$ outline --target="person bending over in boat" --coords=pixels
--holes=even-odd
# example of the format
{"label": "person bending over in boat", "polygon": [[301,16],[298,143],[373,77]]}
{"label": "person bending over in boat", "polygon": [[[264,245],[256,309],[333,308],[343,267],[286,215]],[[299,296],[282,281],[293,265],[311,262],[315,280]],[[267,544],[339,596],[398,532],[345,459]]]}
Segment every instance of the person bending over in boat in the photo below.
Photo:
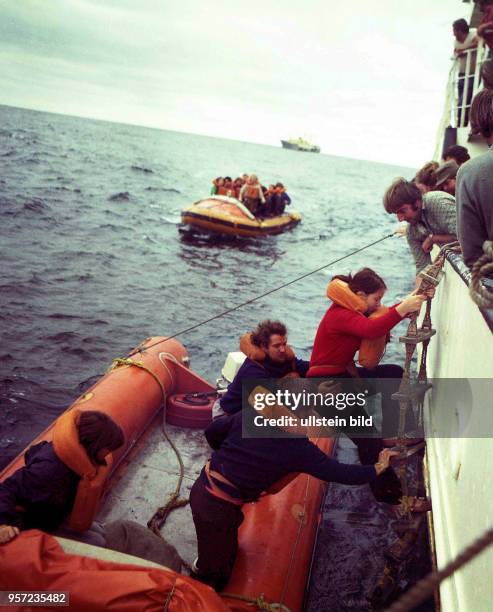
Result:
{"label": "person bending over in boat", "polygon": [[266,320],[259,323],[256,329],[252,332],[245,334],[240,341],[240,348],[247,356],[227,390],[226,394],[216,401],[212,411],[215,418],[224,414],[233,414],[242,410],[242,382],[247,379],[268,379],[290,377],[304,377],[309,367],[309,362],[296,358],[292,349],[287,343],[287,328],[282,322]]}
{"label": "person bending over in boat", "polygon": [[[457,240],[455,197],[442,191],[431,191],[423,195],[417,185],[402,178],[397,178],[387,190],[383,199],[384,209],[390,214],[395,214],[399,221],[407,221],[409,225],[406,236],[415,261],[417,275],[431,262],[430,253],[434,245],[443,245]],[[417,286],[421,283],[421,278],[417,276]]]}
{"label": "person bending over in boat", "polygon": [[256,175],[251,173],[241,190],[239,200],[249,209],[252,214],[256,215],[260,205],[265,203],[265,198],[260,184]]}
{"label": "person bending over in boat", "polygon": [[[363,379],[365,388],[374,393],[382,392],[383,431],[395,437],[398,432],[399,403],[391,400],[391,395],[398,390],[403,372],[399,365],[387,364],[370,368],[354,366],[354,355],[359,348],[362,359],[362,341],[382,338],[382,353],[390,330],[409,314],[418,311],[427,296],[411,294],[379,317],[367,318],[380,308],[383,296],[387,288],[382,278],[371,269],[365,267],[353,276],[335,276],[328,287],[327,294],[333,302],[320,323],[316,334],[307,377],[338,379]],[[402,495],[399,479],[391,469],[370,484],[376,500],[397,505]],[[350,437],[357,446],[361,463],[366,464],[375,462],[385,443],[381,437],[355,437]],[[367,379],[391,379],[382,389],[376,389]],[[427,504],[421,500],[414,500],[414,511],[428,510]],[[362,408],[359,413],[352,412],[353,416],[368,416]],[[408,430],[414,428],[410,417],[406,425]],[[391,438],[385,441],[389,446],[398,441]],[[375,436],[378,432],[373,428]]]}
{"label": "person bending over in boat", "polygon": [[351,485],[361,485],[371,482],[389,467],[390,458],[398,453],[385,449],[381,451],[375,465],[349,465],[340,463],[328,456],[306,437],[296,437],[244,438],[242,434],[242,412],[230,416],[224,416],[213,421],[205,431],[205,435],[214,452],[192,487],[190,494],[190,504],[198,542],[198,557],[193,564],[192,576],[210,585],[218,591],[223,590],[231,576],[238,548],[238,529],[243,520],[242,504],[256,500],[272,487],[276,493],[288,482],[288,477],[301,472],[307,473],[321,480]]}
{"label": "person bending over in boat", "polygon": [[64,522],[71,512],[77,500],[79,483],[87,478],[97,478],[99,472],[107,469],[105,457],[124,444],[124,435],[120,426],[107,415],[98,411],[78,411],[73,409],[60,416],[54,427],[52,442],[43,441],[29,448],[25,454],[25,465],[0,484],[0,544],[6,543],[18,535],[21,530],[36,529],[101,546],[105,545],[104,528],[98,523],[94,523],[88,531],[80,533],[72,530]]}

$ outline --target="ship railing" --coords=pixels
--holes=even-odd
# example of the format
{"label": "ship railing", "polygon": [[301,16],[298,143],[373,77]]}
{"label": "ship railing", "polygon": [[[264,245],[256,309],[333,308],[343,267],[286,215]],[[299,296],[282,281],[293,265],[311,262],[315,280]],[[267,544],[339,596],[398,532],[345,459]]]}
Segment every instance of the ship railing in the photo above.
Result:
{"label": "ship railing", "polygon": [[481,65],[487,60],[489,48],[484,43],[483,39],[479,38],[478,47],[465,51],[465,70],[462,74],[459,71],[462,58],[455,58],[450,72],[447,90],[447,99],[450,105],[446,110],[449,119],[448,124],[453,127],[461,128],[469,126],[469,113],[473,97],[483,88],[481,76]]}

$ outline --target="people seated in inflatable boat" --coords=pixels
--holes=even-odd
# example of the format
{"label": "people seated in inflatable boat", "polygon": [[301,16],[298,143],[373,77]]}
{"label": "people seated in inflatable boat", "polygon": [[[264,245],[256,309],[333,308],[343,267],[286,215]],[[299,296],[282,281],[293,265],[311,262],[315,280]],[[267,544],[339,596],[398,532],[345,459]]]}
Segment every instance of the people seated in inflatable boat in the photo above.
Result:
{"label": "people seated in inflatable boat", "polygon": [[251,174],[248,178],[246,184],[244,184],[240,192],[239,199],[250,211],[252,214],[257,215],[260,206],[265,203],[265,199],[262,188],[257,176],[255,174]]}
{"label": "people seated in inflatable boat", "polygon": [[267,188],[260,184],[259,180],[255,174],[249,175],[244,174],[243,177],[238,177],[233,181],[231,177],[218,177],[213,180],[210,195],[222,195],[238,199],[257,217],[261,219],[283,215],[285,207],[291,203],[291,199],[286,192],[284,185],[280,182],[271,185]]}
{"label": "people seated in inflatable boat", "polygon": [[54,428],[52,442],[43,441],[29,448],[25,455],[25,465],[0,484],[0,544],[8,542],[17,536],[21,530],[36,529],[69,537],[100,546],[105,546],[104,532],[100,524],[85,524],[86,518],[96,511],[104,483],[112,463],[110,453],[124,445],[124,435],[119,425],[107,415],[98,411],[81,411],[73,409],[59,417]]}

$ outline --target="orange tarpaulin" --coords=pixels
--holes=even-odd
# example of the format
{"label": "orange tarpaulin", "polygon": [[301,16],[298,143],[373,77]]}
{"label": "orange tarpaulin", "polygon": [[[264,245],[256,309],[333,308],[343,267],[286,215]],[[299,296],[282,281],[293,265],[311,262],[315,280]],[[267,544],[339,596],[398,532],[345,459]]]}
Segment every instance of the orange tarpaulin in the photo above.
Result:
{"label": "orange tarpaulin", "polygon": [[[128,564],[122,564],[65,553],[54,537],[37,530],[24,531],[9,543],[0,546],[0,590],[29,591],[69,591],[70,597],[70,611],[85,612],[92,610],[161,612],[166,609],[172,612],[228,612],[229,608],[211,588],[190,578],[166,569],[147,568]],[[59,611],[65,608],[57,607],[43,607],[43,610],[53,609]]]}

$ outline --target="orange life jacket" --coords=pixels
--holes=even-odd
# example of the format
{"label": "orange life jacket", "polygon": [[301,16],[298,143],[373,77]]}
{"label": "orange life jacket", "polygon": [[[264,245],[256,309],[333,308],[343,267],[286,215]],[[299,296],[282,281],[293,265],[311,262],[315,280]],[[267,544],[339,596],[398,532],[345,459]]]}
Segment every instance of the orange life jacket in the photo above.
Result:
{"label": "orange life jacket", "polygon": [[217,189],[216,194],[219,195],[227,195],[227,193],[229,189],[224,186],[218,186]]}
{"label": "orange life jacket", "polygon": [[[257,362],[263,362],[266,358],[266,352],[261,348],[253,344],[251,337],[251,332],[246,332],[240,339],[240,349],[250,360]],[[296,370],[295,361],[295,355],[292,347],[288,345],[286,348],[286,354],[288,359],[291,363],[292,371],[287,373],[281,378],[295,378],[300,377],[299,373]]]}
{"label": "orange life jacket", "polygon": [[[348,284],[340,279],[334,279],[329,284],[327,288],[327,296],[335,303],[350,310],[363,314],[367,309],[367,305],[364,299],[360,297],[349,288]],[[373,368],[377,366],[384,354],[387,341],[387,335],[371,339],[367,338],[363,338],[360,344],[358,360],[361,366],[368,368]],[[368,317],[371,319],[384,315],[389,310],[388,307],[381,306]]]}
{"label": "orange life jacket", "polygon": [[69,525],[72,529],[83,532],[89,529],[98,511],[101,498],[106,480],[111,468],[112,462],[111,454],[106,457],[106,465],[94,465],[89,458],[86,451],[79,441],[77,425],[81,410],[72,408],[61,415],[54,424],[52,443],[54,451],[58,458],[73,471],[81,477],[78,486],[72,511],[69,518]]}
{"label": "orange life jacket", "polygon": [[[371,369],[377,366],[385,353],[386,345],[388,341],[388,334],[374,339],[366,338],[362,340],[359,351],[358,361],[361,366]],[[385,306],[381,306],[369,316],[369,319],[373,319],[381,316],[385,314],[389,311],[389,308]]]}
{"label": "orange life jacket", "polygon": [[260,189],[261,189],[259,185],[247,185],[244,195],[245,196],[251,199],[260,199]]}

